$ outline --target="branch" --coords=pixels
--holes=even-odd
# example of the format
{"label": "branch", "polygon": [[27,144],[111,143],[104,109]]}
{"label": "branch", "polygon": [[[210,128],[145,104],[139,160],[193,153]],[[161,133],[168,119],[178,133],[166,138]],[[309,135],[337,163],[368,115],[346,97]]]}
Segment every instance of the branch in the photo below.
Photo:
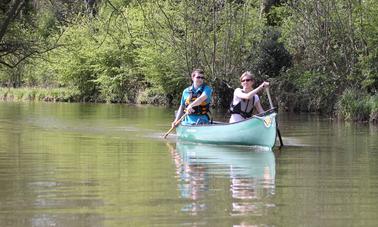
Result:
{"label": "branch", "polygon": [[16,54],[17,50],[22,50],[22,48],[20,49],[14,49],[14,51],[4,54],[3,56],[11,54],[13,54],[13,56],[20,57],[16,62],[12,64],[0,59],[0,64],[4,65],[10,68],[14,68],[27,59],[30,58],[35,55],[41,55],[53,50],[60,47],[65,46],[63,45],[55,45],[53,46],[48,48],[41,51],[36,50],[32,50],[28,53],[21,54],[23,53]]}
{"label": "branch", "polygon": [[13,66],[4,61],[0,60],[0,64],[3,65],[7,66],[9,68],[15,68]]}

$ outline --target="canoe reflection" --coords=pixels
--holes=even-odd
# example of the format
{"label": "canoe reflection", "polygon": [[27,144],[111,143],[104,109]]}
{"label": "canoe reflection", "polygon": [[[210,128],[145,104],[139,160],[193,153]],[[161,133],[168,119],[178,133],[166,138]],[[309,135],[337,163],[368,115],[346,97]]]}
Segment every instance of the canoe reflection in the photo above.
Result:
{"label": "canoe reflection", "polygon": [[[182,210],[195,215],[211,206],[220,206],[219,202],[213,204],[211,196],[217,195],[215,199],[218,201],[220,197],[224,197],[222,205],[226,206],[223,210],[231,210],[231,215],[260,214],[273,205],[266,199],[274,195],[275,183],[275,159],[273,151],[267,148],[258,148],[226,146],[177,142],[176,149],[171,149],[172,156],[175,163],[178,180],[178,187],[182,198],[189,201]],[[224,179],[226,179],[226,186],[230,190],[219,190],[225,188]],[[232,200],[228,200],[231,196]]]}

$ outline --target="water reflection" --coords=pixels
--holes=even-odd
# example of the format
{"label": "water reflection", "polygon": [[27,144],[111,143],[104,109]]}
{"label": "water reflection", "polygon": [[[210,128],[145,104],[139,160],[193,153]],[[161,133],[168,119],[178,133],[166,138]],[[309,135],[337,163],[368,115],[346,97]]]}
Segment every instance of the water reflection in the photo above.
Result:
{"label": "water reflection", "polygon": [[220,205],[226,206],[222,210],[227,210],[229,215],[233,216],[264,215],[269,208],[274,207],[269,198],[273,196],[275,192],[275,159],[274,154],[270,149],[212,145],[198,144],[178,142],[175,149],[171,146],[170,150],[176,169],[176,173],[178,180],[178,187],[181,197],[187,202],[181,211],[196,215],[209,209],[211,205],[215,201],[208,201],[215,193],[217,200],[223,197],[224,202]]}

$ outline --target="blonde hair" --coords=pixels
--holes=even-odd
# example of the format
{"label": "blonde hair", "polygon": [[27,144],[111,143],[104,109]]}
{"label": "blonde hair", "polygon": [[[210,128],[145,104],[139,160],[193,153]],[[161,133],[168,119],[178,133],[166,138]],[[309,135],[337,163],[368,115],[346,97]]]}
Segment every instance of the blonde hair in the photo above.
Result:
{"label": "blonde hair", "polygon": [[244,77],[250,77],[254,83],[255,81],[254,75],[249,71],[247,71],[243,73],[240,78],[240,82]]}

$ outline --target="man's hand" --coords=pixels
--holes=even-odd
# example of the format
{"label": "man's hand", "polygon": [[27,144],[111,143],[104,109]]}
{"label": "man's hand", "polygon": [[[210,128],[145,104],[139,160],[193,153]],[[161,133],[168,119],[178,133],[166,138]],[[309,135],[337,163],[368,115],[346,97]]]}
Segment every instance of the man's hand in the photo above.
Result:
{"label": "man's hand", "polygon": [[188,106],[186,110],[186,112],[188,112],[190,114],[194,112],[195,112],[195,111],[192,106],[191,104],[189,105]]}

